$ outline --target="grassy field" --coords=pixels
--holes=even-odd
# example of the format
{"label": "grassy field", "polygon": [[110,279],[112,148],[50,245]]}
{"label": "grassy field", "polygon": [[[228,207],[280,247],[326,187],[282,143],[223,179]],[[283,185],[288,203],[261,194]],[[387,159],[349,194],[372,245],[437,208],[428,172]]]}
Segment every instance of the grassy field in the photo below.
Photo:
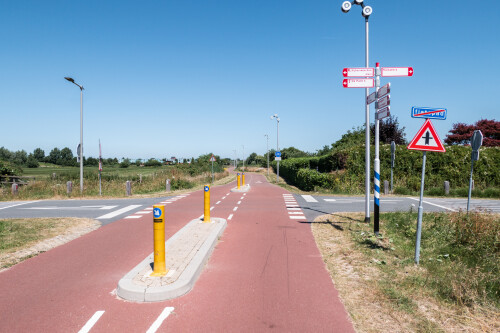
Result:
{"label": "grassy field", "polygon": [[327,267],[358,332],[455,332],[459,331],[476,332],[498,332],[500,328],[500,216],[475,212],[469,215],[462,213],[424,213],[420,261],[420,265],[414,265],[414,251],[417,214],[408,212],[381,214],[381,236],[373,235],[373,225],[363,223],[364,213],[337,213],[320,217],[313,223],[312,230]]}
{"label": "grassy field", "polygon": [[[126,197],[125,181],[131,181],[133,195],[164,195],[166,191],[166,180],[170,179],[172,191],[183,189],[189,189],[199,185],[211,182],[211,175],[206,165],[191,165],[148,167],[140,167],[133,165],[127,168],[113,167],[105,167],[102,173],[102,197]],[[0,187],[0,200],[26,200],[56,198],[84,197],[88,198],[99,197],[99,184],[97,167],[84,167],[84,192],[80,195],[80,175],[79,167],[62,167],[51,165],[45,165],[38,168],[26,169],[23,176],[34,177],[28,184],[19,187],[19,192],[16,196],[12,195],[10,186]],[[215,172],[215,180],[219,180],[228,176],[227,172],[219,167],[219,172]],[[67,181],[72,181],[73,185],[72,194],[67,194]]]}

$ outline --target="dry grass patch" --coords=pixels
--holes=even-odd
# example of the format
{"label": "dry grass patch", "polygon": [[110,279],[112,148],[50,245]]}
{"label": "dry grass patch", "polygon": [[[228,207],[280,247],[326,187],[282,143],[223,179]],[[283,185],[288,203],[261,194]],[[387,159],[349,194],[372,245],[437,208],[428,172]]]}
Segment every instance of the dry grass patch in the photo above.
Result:
{"label": "dry grass patch", "polygon": [[[373,224],[364,224],[364,213],[337,213],[318,217],[312,225],[312,231],[327,267],[344,304],[353,321],[356,331],[363,332],[500,332],[500,312],[493,302],[485,304],[476,303],[472,306],[466,306],[443,300],[430,285],[434,277],[427,267],[413,265],[413,257],[403,257],[399,251],[400,244],[394,238],[373,236]],[[381,230],[385,230],[383,220],[381,220]]]}
{"label": "dry grass patch", "polygon": [[100,223],[96,220],[80,218],[32,218],[28,219],[8,219],[0,220],[0,269],[8,268],[22,261],[70,241],[79,237],[100,227]]}

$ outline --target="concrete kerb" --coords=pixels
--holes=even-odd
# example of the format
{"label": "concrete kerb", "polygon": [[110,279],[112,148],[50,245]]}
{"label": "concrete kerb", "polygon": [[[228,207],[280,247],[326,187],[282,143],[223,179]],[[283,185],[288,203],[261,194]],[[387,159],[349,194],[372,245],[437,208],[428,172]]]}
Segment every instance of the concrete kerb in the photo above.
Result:
{"label": "concrete kerb", "polygon": [[248,184],[244,184],[246,185],[240,186],[240,189],[239,189],[236,187],[231,189],[230,191],[233,192],[241,193],[248,192],[250,189],[250,185]]}
{"label": "concrete kerb", "polygon": [[[141,302],[151,302],[169,300],[184,295],[192,289],[197,279],[201,273],[221,235],[227,225],[227,220],[220,218],[211,218],[212,229],[203,241],[194,249],[195,253],[176,280],[169,284],[165,285],[158,285],[161,278],[156,278],[148,277],[148,280],[156,281],[151,286],[143,285],[138,285],[134,280],[139,275],[145,271],[150,270],[154,259],[152,253],[123,277],[118,284],[117,291],[117,295],[122,298],[127,300]],[[190,232],[198,225],[207,225],[200,219],[196,219],[191,221],[174,235],[165,242],[166,252],[168,256],[169,250],[179,245],[179,239],[182,239],[185,233]]]}

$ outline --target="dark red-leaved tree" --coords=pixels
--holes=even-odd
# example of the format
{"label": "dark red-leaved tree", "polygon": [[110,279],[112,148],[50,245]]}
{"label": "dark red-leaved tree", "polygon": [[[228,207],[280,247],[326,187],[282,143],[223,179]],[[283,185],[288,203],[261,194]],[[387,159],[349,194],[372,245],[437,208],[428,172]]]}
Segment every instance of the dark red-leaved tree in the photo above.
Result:
{"label": "dark red-leaved tree", "polygon": [[496,146],[500,146],[500,122],[493,120],[481,119],[473,125],[469,125],[462,123],[455,123],[446,138],[444,143],[451,145],[469,145],[474,130],[481,130],[483,137],[483,146],[492,147]]}

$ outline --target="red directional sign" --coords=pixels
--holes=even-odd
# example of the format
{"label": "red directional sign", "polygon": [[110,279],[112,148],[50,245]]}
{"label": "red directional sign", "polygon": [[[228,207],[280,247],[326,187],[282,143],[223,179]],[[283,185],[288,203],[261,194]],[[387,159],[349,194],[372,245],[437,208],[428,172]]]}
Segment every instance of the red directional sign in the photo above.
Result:
{"label": "red directional sign", "polygon": [[381,87],[377,92],[377,98],[380,98],[390,93],[390,83],[387,83],[387,84]]}
{"label": "red directional sign", "polygon": [[374,79],[372,78],[369,78],[365,79],[343,79],[343,87],[346,88],[373,88],[374,86]]}
{"label": "red directional sign", "polygon": [[442,152],[446,151],[431,122],[428,118],[408,146],[407,149],[412,150],[431,151]]}
{"label": "red directional sign", "polygon": [[377,111],[375,115],[376,120],[380,120],[390,116],[390,106],[388,106],[384,108]]}
{"label": "red directional sign", "polygon": [[374,75],[374,68],[344,68],[342,72],[344,77],[373,77]]}
{"label": "red directional sign", "polygon": [[382,67],[381,70],[381,76],[386,77],[402,77],[413,76],[414,71],[412,67]]}
{"label": "red directional sign", "polygon": [[383,108],[389,105],[390,105],[390,95],[387,95],[382,98],[379,99],[376,104],[376,108],[379,109]]}
{"label": "red directional sign", "polygon": [[374,91],[373,93],[367,96],[366,99],[366,104],[370,104],[374,102],[376,99],[376,94]]}

